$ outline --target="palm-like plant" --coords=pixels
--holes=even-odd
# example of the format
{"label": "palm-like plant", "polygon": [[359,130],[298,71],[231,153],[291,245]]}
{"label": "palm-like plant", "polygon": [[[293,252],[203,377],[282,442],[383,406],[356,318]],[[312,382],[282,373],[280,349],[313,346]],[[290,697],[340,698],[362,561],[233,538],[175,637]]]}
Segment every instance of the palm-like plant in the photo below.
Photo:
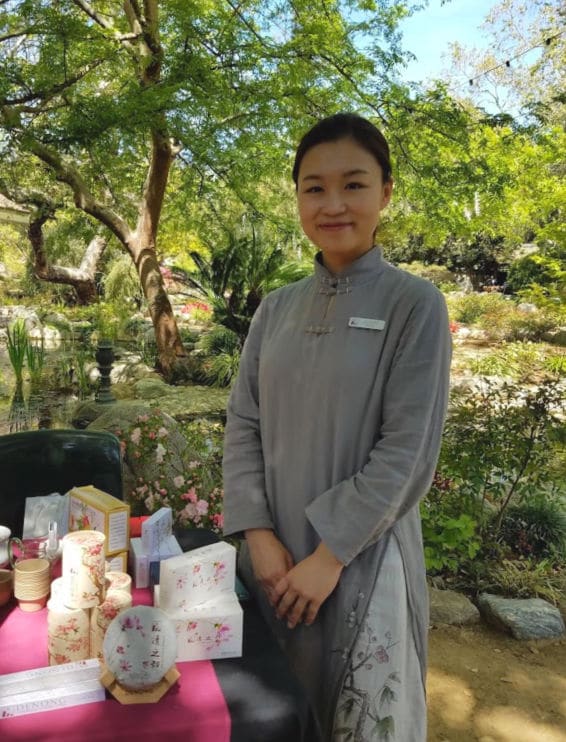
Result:
{"label": "palm-like plant", "polygon": [[296,262],[288,260],[281,244],[270,243],[264,236],[263,231],[252,225],[249,234],[239,231],[229,232],[227,244],[221,247],[212,247],[209,259],[196,252],[189,253],[197,268],[196,275],[177,267],[172,270],[175,279],[183,282],[212,304],[214,321],[236,333],[242,345],[248,332],[251,320],[262,299],[269,291],[302,278],[310,271],[307,267]]}

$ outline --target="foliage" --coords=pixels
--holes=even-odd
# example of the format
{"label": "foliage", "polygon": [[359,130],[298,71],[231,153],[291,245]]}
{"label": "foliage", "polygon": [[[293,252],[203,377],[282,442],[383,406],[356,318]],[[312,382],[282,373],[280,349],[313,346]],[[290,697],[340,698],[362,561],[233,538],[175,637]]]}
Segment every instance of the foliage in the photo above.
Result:
{"label": "foliage", "polygon": [[116,431],[127,459],[155,460],[158,473],[151,482],[139,479],[129,497],[133,511],[139,514],[156,512],[162,507],[172,507],[174,522],[182,526],[208,528],[220,535],[223,526],[222,503],[223,494],[221,472],[221,459],[215,446],[208,443],[209,438],[200,435],[198,427],[192,430],[184,450],[184,458],[175,464],[178,449],[175,453],[171,450],[168,430],[164,427],[158,410],[154,410],[151,414],[141,415],[129,429]]}
{"label": "foliage", "polygon": [[527,383],[534,378],[552,371],[554,365],[548,361],[555,356],[552,354],[548,355],[540,345],[532,342],[515,341],[508,343],[503,343],[494,350],[470,362],[470,369],[474,374],[482,376],[506,376],[518,382]]}
{"label": "foliage", "polygon": [[456,275],[443,266],[432,264],[426,264],[419,261],[414,261],[410,263],[401,263],[397,266],[401,269],[405,270],[414,275],[427,279],[443,291],[447,292],[458,289],[457,279]]}
{"label": "foliage", "polygon": [[23,320],[16,320],[7,329],[7,344],[8,356],[15,375],[17,385],[21,386],[23,379],[23,370],[25,365],[28,342],[27,329]]}
{"label": "foliage", "polygon": [[566,503],[556,498],[539,495],[529,500],[509,508],[502,519],[499,536],[503,542],[511,548],[514,554],[525,556],[532,556],[536,558],[563,559],[566,555]]}
{"label": "foliage", "polygon": [[37,389],[40,382],[44,367],[46,354],[43,338],[38,342],[34,342],[30,339],[28,337],[25,349],[26,360],[32,389]]}
{"label": "foliage", "polygon": [[427,571],[432,574],[440,572],[456,572],[460,565],[474,558],[478,552],[481,544],[477,531],[477,522],[466,512],[458,512],[458,496],[453,482],[437,473],[427,497],[422,501],[420,509],[422,524],[425,560]]}
{"label": "foliage", "polygon": [[541,307],[523,307],[514,300],[497,292],[488,292],[484,293],[473,292],[465,294],[450,294],[446,297],[451,318],[455,321],[464,324],[475,325],[484,330],[487,339],[498,341],[540,341],[550,332],[560,327],[563,315],[559,306],[551,303]]}
{"label": "foliage", "polygon": [[142,301],[142,293],[139,279],[131,260],[128,256],[123,255],[112,262],[103,280],[105,298],[107,301],[124,304],[132,304],[139,307]]}
{"label": "foliage", "polygon": [[278,242],[267,240],[265,230],[255,227],[252,223],[251,228],[229,232],[225,244],[211,248],[210,257],[206,258],[196,252],[190,254],[198,270],[194,276],[177,268],[173,275],[209,300],[213,308],[213,317],[215,322],[222,325],[237,335],[242,346],[247,334],[251,320],[264,295],[276,288],[301,278],[310,272],[310,268],[287,259],[282,245]]}
{"label": "foliage", "polygon": [[454,586],[471,589],[475,592],[488,592],[515,598],[526,598],[539,597],[556,604],[562,599],[566,586],[566,573],[550,560],[530,558],[520,559],[477,559],[467,564],[460,575],[454,580]]}
{"label": "foliage", "polygon": [[562,416],[564,411],[563,392],[558,379],[550,377],[540,380],[536,386],[527,387],[510,383],[498,384],[483,376],[477,389],[459,389],[453,397],[446,425],[439,465],[441,475],[450,479],[456,488],[461,507],[460,512],[467,513],[478,521],[480,532],[484,532],[489,522],[493,521],[493,530],[496,535],[509,505],[522,504],[544,490],[557,494],[564,491],[566,478],[552,467],[551,463],[566,434]]}
{"label": "foliage", "polygon": [[200,369],[196,379],[202,379],[205,383],[215,386],[228,386],[238,373],[242,344],[240,339],[236,333],[219,324],[202,334],[197,344],[197,348],[199,352],[199,365]]}
{"label": "foliage", "polygon": [[524,289],[528,289],[532,283],[544,287],[552,287],[563,286],[566,281],[566,271],[564,267],[566,254],[563,250],[561,255],[543,254],[536,253],[527,255],[513,262],[510,267],[507,276],[507,285],[510,291],[516,293]]}
{"label": "foliage", "polygon": [[492,315],[507,311],[507,304],[510,300],[498,293],[489,293],[469,292],[471,293],[452,294],[447,297],[447,303],[451,318],[455,321],[463,324],[472,325],[478,322],[481,317],[487,314]]}

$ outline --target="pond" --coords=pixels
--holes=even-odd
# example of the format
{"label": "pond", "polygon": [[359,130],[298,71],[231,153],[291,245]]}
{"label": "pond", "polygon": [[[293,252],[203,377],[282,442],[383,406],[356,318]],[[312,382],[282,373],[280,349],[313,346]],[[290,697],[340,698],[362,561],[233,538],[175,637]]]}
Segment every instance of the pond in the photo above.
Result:
{"label": "pond", "polygon": [[45,362],[40,384],[32,390],[24,371],[24,381],[19,389],[6,349],[0,347],[0,435],[23,430],[42,428],[60,428],[69,426],[73,408],[80,399],[91,396],[95,393],[85,382],[85,377],[80,384],[77,377],[85,372],[95,373],[94,351],[82,350],[84,361],[82,370],[77,369],[76,350],[71,352],[63,348],[45,350]]}

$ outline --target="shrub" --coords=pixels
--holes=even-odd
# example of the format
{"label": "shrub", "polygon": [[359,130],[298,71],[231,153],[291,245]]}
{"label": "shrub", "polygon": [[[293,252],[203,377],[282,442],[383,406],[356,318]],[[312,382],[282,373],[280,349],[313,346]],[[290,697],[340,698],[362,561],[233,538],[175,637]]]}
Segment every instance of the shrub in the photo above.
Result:
{"label": "shrub", "polygon": [[238,373],[241,351],[241,340],[237,334],[221,325],[216,325],[209,331],[202,334],[197,346],[200,353],[199,359],[200,367],[197,378],[212,386],[228,386]]}
{"label": "shrub", "polygon": [[539,496],[529,501],[519,504],[509,508],[502,519],[499,536],[503,543],[510,547],[516,555],[555,559],[560,558],[566,554],[566,505],[556,498]]}
{"label": "shrub", "polygon": [[452,482],[437,473],[429,494],[420,504],[426,569],[429,573],[434,574],[441,572],[455,573],[465,563],[476,556],[480,548],[481,543],[478,536],[477,522],[467,513],[455,513],[457,497]]}
{"label": "shrub", "polygon": [[453,490],[459,501],[458,512],[467,513],[479,521],[482,532],[494,511],[496,515],[496,531],[500,526],[505,510],[512,504],[525,502],[545,489],[556,494],[564,491],[564,472],[557,471],[552,465],[564,433],[564,423],[561,417],[564,403],[561,386],[557,378],[544,378],[535,388],[511,383],[498,384],[482,376],[477,389],[456,390],[453,395],[445,429],[438,470],[452,481]]}
{"label": "shrub", "polygon": [[480,318],[487,314],[493,315],[493,314],[507,311],[510,300],[498,293],[481,293],[474,292],[465,294],[455,294],[447,297],[447,301],[451,316],[454,321],[469,325],[477,323]]}
{"label": "shrub", "polygon": [[542,287],[551,287],[566,283],[566,272],[563,261],[557,256],[535,253],[515,260],[511,265],[508,272],[506,281],[508,289],[514,293],[527,289],[533,284],[537,284]]}

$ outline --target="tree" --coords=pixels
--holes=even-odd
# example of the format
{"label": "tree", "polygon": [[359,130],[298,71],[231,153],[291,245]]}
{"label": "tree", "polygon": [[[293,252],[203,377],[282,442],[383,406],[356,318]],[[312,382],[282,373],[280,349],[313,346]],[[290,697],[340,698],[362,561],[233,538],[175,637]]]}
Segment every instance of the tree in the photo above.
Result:
{"label": "tree", "polygon": [[[29,157],[39,177],[47,168],[51,188],[62,182],[71,194],[75,206],[112,233],[135,263],[154,326],[161,369],[170,380],[183,371],[185,353],[160,271],[158,237],[171,168],[179,169],[181,186],[203,199],[215,182],[224,181],[245,204],[256,199],[256,184],[268,172],[279,172],[288,161],[290,140],[295,140],[308,123],[326,113],[353,106],[385,120],[390,103],[381,96],[392,67],[401,59],[394,28],[404,8],[391,0],[332,2],[297,0],[284,6],[272,0],[241,2],[210,0],[197,4],[174,0],[125,0],[124,5],[109,1],[62,0],[56,4],[34,0],[3,0],[0,29],[0,153],[8,166]],[[358,50],[360,38],[372,40],[363,53]]]}
{"label": "tree", "polygon": [[[490,41],[487,52],[467,48],[457,44],[452,44],[452,67],[451,82],[456,96],[469,98],[476,105],[516,118],[531,122],[564,126],[566,122],[566,97],[564,93],[566,81],[566,37],[564,33],[565,12],[563,3],[558,0],[499,0],[487,14],[483,27]],[[471,86],[465,83],[470,79],[474,82]],[[466,87],[462,91],[462,81]]]}

